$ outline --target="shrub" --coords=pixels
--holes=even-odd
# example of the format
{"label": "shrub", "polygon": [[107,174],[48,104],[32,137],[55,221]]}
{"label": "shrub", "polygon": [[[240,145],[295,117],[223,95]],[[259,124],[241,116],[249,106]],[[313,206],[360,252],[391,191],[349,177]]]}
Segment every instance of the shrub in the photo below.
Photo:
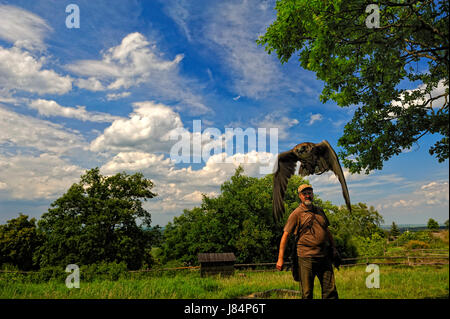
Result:
{"label": "shrub", "polygon": [[115,262],[108,263],[106,262],[102,262],[88,265],[84,265],[80,267],[80,280],[86,281],[90,282],[96,280],[106,280],[115,281],[127,276],[128,274],[127,264],[123,261],[119,263]]}
{"label": "shrub", "polygon": [[403,245],[407,243],[412,240],[417,240],[417,233],[408,231],[405,231],[398,237],[397,242],[398,244]]}
{"label": "shrub", "polygon": [[384,238],[378,233],[374,233],[369,237],[364,237],[358,236],[354,238],[354,242],[357,248],[358,256],[383,256],[385,251],[386,243]]}
{"label": "shrub", "polygon": [[425,249],[430,247],[429,244],[426,243],[422,241],[418,240],[411,240],[406,244],[406,248],[409,249]]}

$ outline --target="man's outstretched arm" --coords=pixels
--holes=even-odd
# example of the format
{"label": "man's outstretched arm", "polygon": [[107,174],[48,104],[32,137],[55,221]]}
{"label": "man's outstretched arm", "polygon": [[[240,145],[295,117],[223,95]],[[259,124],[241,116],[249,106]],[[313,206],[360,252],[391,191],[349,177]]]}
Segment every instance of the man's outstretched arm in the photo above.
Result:
{"label": "man's outstretched arm", "polygon": [[284,261],[284,254],[285,250],[289,235],[289,234],[290,233],[285,231],[282,236],[280,243],[279,253],[278,260],[276,266],[277,269],[281,271],[283,267]]}

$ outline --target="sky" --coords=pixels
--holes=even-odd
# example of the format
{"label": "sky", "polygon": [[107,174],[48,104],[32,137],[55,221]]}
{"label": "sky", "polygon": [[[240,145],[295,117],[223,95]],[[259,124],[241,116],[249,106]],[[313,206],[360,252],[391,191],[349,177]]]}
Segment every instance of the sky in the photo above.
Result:
{"label": "sky", "polygon": [[[255,41],[277,17],[273,1],[170,1],[8,1],[0,1],[0,224],[22,213],[37,219],[89,169],[96,167],[105,175],[140,172],[155,183],[154,191],[159,195],[143,204],[152,216],[152,224],[163,226],[188,209],[201,205],[202,194],[214,196],[220,195],[220,185],[233,175],[240,163],[246,175],[260,177],[272,171],[271,165],[277,153],[285,151],[300,143],[327,140],[338,153],[337,142],[357,106],[341,108],[334,102],[320,103],[319,96],[324,85],[312,72],[302,69],[294,55],[288,63],[281,64],[275,55],[269,55]],[[351,174],[344,169],[352,204],[363,202],[375,208],[384,218],[384,224],[426,224],[430,217],[442,224],[449,218],[449,162],[440,163],[427,152],[438,136],[425,136],[412,148],[385,162],[383,169],[366,174]],[[331,172],[308,178],[319,197],[339,206],[344,204],[340,184]],[[258,146],[249,140],[239,149],[237,139],[230,138],[226,131],[240,129],[266,143]],[[219,140],[228,141],[232,147],[225,150]]]}

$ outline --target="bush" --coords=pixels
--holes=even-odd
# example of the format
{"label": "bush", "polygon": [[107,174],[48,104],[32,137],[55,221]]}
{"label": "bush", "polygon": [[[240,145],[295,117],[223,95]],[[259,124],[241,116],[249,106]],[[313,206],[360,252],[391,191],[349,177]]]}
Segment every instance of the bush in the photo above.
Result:
{"label": "bush", "polygon": [[95,263],[97,264],[84,265],[80,267],[80,280],[90,282],[96,280],[106,280],[115,281],[127,276],[128,274],[127,264],[123,261],[119,263],[115,262],[107,263],[108,262]]}
{"label": "bush", "polygon": [[25,275],[27,277],[26,280],[27,281],[35,283],[41,282],[56,281],[63,283],[65,282],[65,280],[69,274],[65,272],[65,268],[61,267],[53,266],[48,266],[43,268],[42,268],[38,271],[29,273]]}
{"label": "bush", "polygon": [[405,231],[398,237],[397,242],[400,245],[404,245],[410,241],[413,240],[417,240],[417,233],[408,231]]}
{"label": "bush", "polygon": [[406,248],[409,249],[426,249],[430,247],[430,245],[422,241],[418,240],[411,240],[406,244]]}
{"label": "bush", "polygon": [[353,242],[354,242],[359,256],[383,256],[385,250],[386,244],[386,240],[379,233],[375,233],[368,237],[364,237],[358,236],[354,238]]}

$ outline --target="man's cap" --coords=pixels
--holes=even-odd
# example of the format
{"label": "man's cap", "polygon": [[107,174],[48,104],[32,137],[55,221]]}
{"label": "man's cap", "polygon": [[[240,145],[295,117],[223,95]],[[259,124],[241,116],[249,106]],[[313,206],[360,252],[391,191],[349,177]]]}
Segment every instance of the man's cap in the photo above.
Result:
{"label": "man's cap", "polygon": [[298,189],[298,193],[300,193],[304,190],[309,188],[312,189],[314,188],[311,185],[307,184],[303,184],[299,186]]}

